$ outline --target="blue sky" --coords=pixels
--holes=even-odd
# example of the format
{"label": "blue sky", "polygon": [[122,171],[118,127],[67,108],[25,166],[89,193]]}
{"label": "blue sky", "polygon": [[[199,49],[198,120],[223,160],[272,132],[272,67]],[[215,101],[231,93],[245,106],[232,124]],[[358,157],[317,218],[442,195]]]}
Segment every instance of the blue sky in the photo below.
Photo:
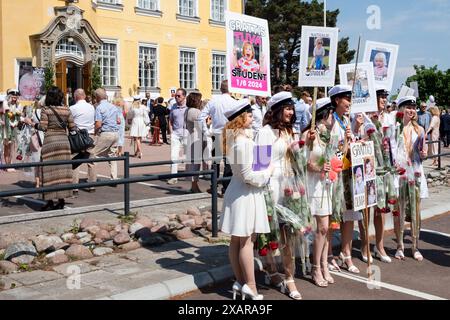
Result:
{"label": "blue sky", "polygon": [[[340,12],[338,16],[337,26],[340,30],[340,37],[350,37],[349,45],[352,50],[357,48],[358,35],[361,35],[360,62],[362,58],[366,40],[399,44],[399,51],[396,72],[392,90],[392,94],[396,92],[410,75],[414,74],[413,64],[429,66],[437,65],[440,70],[446,70],[450,68],[450,0],[327,0],[327,10],[334,10],[339,8]],[[369,15],[366,11],[371,4],[379,7],[381,11],[381,30],[369,30],[367,26]]]}

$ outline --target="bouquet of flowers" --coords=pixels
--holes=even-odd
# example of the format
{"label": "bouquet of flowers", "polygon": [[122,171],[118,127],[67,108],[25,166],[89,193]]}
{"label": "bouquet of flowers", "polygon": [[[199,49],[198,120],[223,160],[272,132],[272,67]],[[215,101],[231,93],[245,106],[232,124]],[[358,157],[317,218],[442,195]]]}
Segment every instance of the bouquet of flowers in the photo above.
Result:
{"label": "bouquet of flowers", "polygon": [[258,234],[256,244],[258,252],[260,256],[266,256],[269,250],[275,251],[278,249],[279,245],[280,234],[278,218],[272,196],[272,190],[267,186],[264,191],[264,196],[266,204],[267,211],[267,215],[270,228],[270,234]]}

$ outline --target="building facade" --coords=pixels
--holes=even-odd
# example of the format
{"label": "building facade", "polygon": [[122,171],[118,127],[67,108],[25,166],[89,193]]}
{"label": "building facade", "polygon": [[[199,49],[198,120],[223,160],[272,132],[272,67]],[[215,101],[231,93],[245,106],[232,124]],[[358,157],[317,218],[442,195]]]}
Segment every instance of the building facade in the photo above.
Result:
{"label": "building facade", "polygon": [[56,83],[64,89],[89,86],[92,74],[92,65],[97,63],[100,68],[102,83],[110,96],[119,91],[125,98],[150,91],[153,97],[159,96],[168,97],[172,88],[182,87],[188,90],[199,89],[206,98],[217,92],[225,71],[226,37],[224,23],[224,11],[243,12],[244,1],[240,0],[77,0],[72,1],[50,0],[1,0],[0,5],[0,92],[4,92],[9,88],[18,87],[19,67],[24,66],[44,67],[51,64],[56,70]]}

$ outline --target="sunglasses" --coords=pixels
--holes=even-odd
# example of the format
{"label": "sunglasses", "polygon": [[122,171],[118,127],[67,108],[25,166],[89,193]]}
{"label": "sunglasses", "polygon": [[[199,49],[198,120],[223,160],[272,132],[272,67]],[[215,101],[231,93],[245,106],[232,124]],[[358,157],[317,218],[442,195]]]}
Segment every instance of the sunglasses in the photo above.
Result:
{"label": "sunglasses", "polygon": [[179,98],[184,96],[182,95],[176,95],[175,97]]}

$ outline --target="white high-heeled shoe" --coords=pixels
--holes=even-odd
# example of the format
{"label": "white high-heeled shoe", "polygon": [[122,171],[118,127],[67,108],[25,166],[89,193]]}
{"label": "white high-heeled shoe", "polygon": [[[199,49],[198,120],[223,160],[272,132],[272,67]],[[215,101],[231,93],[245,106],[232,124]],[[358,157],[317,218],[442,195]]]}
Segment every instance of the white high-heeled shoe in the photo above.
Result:
{"label": "white high-heeled shoe", "polygon": [[[368,262],[368,260],[367,256],[365,256],[362,252],[361,250],[361,256],[363,261],[366,263]],[[373,258],[371,254],[370,257],[370,263],[373,263]]]}
{"label": "white high-heeled shoe", "polygon": [[246,283],[242,287],[241,291],[242,295],[242,300],[245,300],[245,298],[247,295],[253,300],[263,300],[263,295],[259,294],[255,294]]}
{"label": "white high-heeled shoe", "polygon": [[288,292],[288,296],[292,299],[297,300],[302,300],[302,297],[298,290],[293,291],[289,291],[287,284],[288,283],[292,283],[296,282],[292,279],[288,280],[284,280],[283,283],[283,284],[280,289],[281,293],[286,294],[286,292]]}
{"label": "white high-heeled shoe", "polygon": [[233,296],[233,300],[236,300],[237,293],[242,294],[242,285],[237,281],[235,281],[232,286]]}
{"label": "white high-heeled shoe", "polygon": [[374,251],[375,257],[381,258],[380,259],[381,261],[387,263],[391,263],[392,261],[390,257],[386,255],[385,256],[381,255],[381,254],[378,250],[376,246],[375,245]]}
{"label": "white high-heeled shoe", "polygon": [[350,260],[351,262],[352,257],[350,256],[343,256],[345,255],[341,252],[340,251],[339,259],[342,264],[346,266],[348,271],[352,273],[359,274],[360,272],[358,268],[354,265],[349,266],[349,265],[346,261],[346,260]]}

